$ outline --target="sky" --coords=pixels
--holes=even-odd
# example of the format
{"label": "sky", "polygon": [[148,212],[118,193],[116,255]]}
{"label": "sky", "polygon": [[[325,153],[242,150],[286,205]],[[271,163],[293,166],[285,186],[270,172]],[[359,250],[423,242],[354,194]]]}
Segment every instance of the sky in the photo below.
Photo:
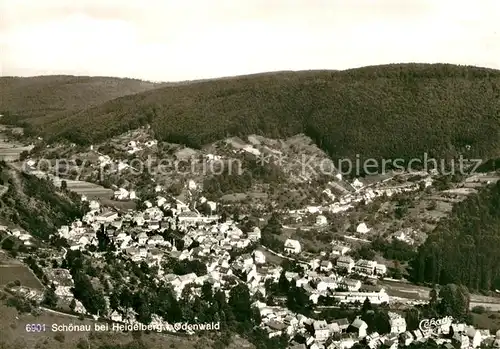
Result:
{"label": "sky", "polygon": [[179,81],[238,75],[281,70],[346,69],[379,64],[417,62],[475,65],[500,69],[500,0],[212,0],[0,0],[0,69],[3,76],[29,76],[58,74],[130,77],[154,81]]}

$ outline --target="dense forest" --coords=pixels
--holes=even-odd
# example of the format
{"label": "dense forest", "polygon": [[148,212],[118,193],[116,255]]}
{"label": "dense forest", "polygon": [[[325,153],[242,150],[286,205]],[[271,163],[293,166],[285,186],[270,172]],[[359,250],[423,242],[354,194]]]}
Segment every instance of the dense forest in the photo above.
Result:
{"label": "dense forest", "polygon": [[[110,100],[123,96],[146,91],[163,85],[161,85],[134,79],[126,79],[106,77],[65,76],[58,75],[56,76],[19,77],[0,77],[0,110],[2,110],[6,120],[12,122],[38,118],[50,120],[59,117],[63,117],[76,111],[98,105]],[[4,113],[8,111],[10,115]]]}
{"label": "dense forest", "polygon": [[[404,64],[368,67],[343,71],[315,71],[271,73],[212,80],[157,88],[146,92],[125,96],[67,114],[42,117],[16,116],[16,110],[12,108],[8,121],[20,120],[25,125],[31,125],[31,132],[41,133],[52,139],[65,138],[77,143],[95,142],[147,124],[151,125],[158,139],[196,147],[229,136],[239,136],[254,133],[278,138],[304,132],[335,158],[359,156],[375,158],[399,158],[422,157],[424,152],[434,157],[454,156],[460,153],[488,158],[499,155],[500,146],[500,111],[498,104],[500,93],[500,72],[489,69],[441,64]],[[0,109],[9,113],[10,104],[4,103]]]}
{"label": "dense forest", "polygon": [[455,206],[450,216],[439,224],[434,231],[420,248],[417,256],[413,263],[413,270],[416,281],[445,284],[450,283],[462,284],[473,290],[483,290],[500,289],[500,182],[485,188],[476,195],[471,197]]}

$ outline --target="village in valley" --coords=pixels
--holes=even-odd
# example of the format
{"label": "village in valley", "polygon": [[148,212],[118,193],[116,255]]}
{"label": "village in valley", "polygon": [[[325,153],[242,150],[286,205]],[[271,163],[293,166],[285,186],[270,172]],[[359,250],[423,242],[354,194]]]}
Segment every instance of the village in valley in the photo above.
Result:
{"label": "village in valley", "polygon": [[[371,348],[395,348],[422,344],[462,349],[489,346],[500,347],[500,335],[488,328],[474,327],[463,319],[450,318],[450,314],[435,312],[437,318],[410,321],[412,310],[433,307],[432,288],[410,284],[398,262],[374,253],[362,253],[375,237],[374,231],[384,229],[386,244],[397,241],[413,248],[425,239],[425,234],[453,207],[450,203],[461,200],[480,186],[499,179],[493,174],[482,174],[460,179],[450,186],[433,190],[439,178],[431,171],[387,175],[377,179],[345,178],[338,172],[326,181],[297,175],[291,165],[287,170],[287,186],[295,183],[292,191],[301,191],[300,186],[322,185],[317,200],[304,203],[302,207],[263,203],[262,196],[253,195],[252,199],[234,200],[238,193],[225,194],[225,199],[216,198],[204,190],[203,175],[184,174],[176,194],[167,183],[173,178],[148,180],[147,188],[134,185],[132,176],[103,190],[112,197],[98,197],[93,190],[80,190],[81,200],[87,208],[83,216],[58,228],[47,242],[39,240],[26,231],[4,227],[3,239],[14,239],[25,248],[16,253],[16,259],[24,261],[44,286],[32,288],[22,282],[11,282],[5,286],[8,292],[39,306],[100,321],[129,324],[144,323],[166,326],[175,321],[199,321],[200,313],[187,313],[186,304],[198,309],[201,298],[211,310],[217,295],[228,300],[235,309],[249,309],[253,326],[268,338],[283,338],[288,348],[299,349],[353,348],[360,345]],[[264,148],[274,155],[297,144],[297,138],[277,149],[276,143],[254,136],[247,142],[231,139],[221,148],[190,154],[211,161],[231,156],[259,157]],[[116,149],[108,154],[92,149],[94,164],[90,163],[78,174],[91,182],[96,169],[115,166],[107,180],[120,178],[121,171],[132,165],[114,160]],[[23,166],[30,174],[53,180],[56,187],[78,191],[81,187],[73,177],[60,178],[46,168],[40,169],[36,155],[31,155]],[[130,135],[122,139],[122,150],[131,157],[159,146],[157,141],[150,139],[132,140]],[[405,210],[426,216],[412,227],[405,223],[403,217],[395,224],[384,221],[383,216]],[[161,302],[147,302],[137,294],[156,295],[161,286],[169,289],[167,309],[161,309]],[[421,203],[402,208],[402,197],[408,193],[420,196]],[[472,295],[465,309],[484,306],[486,297]],[[267,184],[259,183],[247,191],[253,194]],[[219,313],[206,319],[223,321]],[[436,295],[434,302],[447,302]],[[336,234],[328,235],[334,223]],[[323,236],[303,239],[308,234]],[[183,308],[174,315],[173,307]],[[187,330],[189,336],[196,332]],[[396,204],[389,201],[396,197]]]}

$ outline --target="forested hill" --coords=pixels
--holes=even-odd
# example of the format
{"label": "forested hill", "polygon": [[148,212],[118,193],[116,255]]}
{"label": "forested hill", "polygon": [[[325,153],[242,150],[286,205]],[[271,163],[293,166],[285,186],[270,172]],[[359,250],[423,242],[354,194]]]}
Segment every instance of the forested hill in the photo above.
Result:
{"label": "forested hill", "polygon": [[[46,83],[40,88],[34,81],[25,86],[20,82],[6,90],[6,79],[0,80],[2,103],[0,111],[10,113],[9,122],[26,122],[32,125],[29,131],[42,134],[50,139],[63,137],[78,143],[93,143],[149,123],[159,139],[196,147],[229,136],[238,136],[254,133],[276,138],[301,133],[310,136],[334,157],[352,157],[356,155],[378,158],[421,157],[424,151],[435,157],[456,155],[471,146],[470,156],[493,157],[500,154],[500,71],[482,68],[439,64],[404,64],[368,67],[343,71],[312,71],[271,73],[170,85],[165,87],[145,86],[154,89],[128,96],[144,87],[128,80],[112,82],[99,78],[55,77],[54,88]],[[126,89],[116,88],[116,84],[131,84],[137,87]],[[113,93],[119,93],[121,97],[109,100]],[[82,108],[87,100],[92,100],[88,108]]]}
{"label": "forested hill", "polygon": [[448,219],[441,222],[427,240],[420,248],[413,266],[417,281],[445,284],[449,283],[464,284],[470,289],[483,290],[500,289],[500,182],[484,189],[477,194],[456,205]]}
{"label": "forested hill", "polygon": [[66,116],[77,111],[101,104],[107,101],[123,96],[146,91],[163,85],[134,79],[126,79],[106,77],[66,76],[61,75],[57,76],[17,77],[0,77],[0,113],[8,114],[5,118],[9,118],[9,113],[14,118],[10,121],[41,118],[50,120],[57,119],[57,115]]}
{"label": "forested hill", "polygon": [[57,120],[37,125],[35,131],[41,130],[48,137],[65,137],[79,143],[97,142],[141,125],[150,124],[160,140],[182,143],[196,147],[225,137],[255,133],[275,137],[304,133],[310,136],[334,157],[352,157],[356,155],[378,158],[421,157],[424,151],[435,157],[447,155],[452,156],[465,151],[466,145],[471,145],[470,156],[492,157],[500,154],[500,72],[496,70],[450,65],[405,64],[401,65],[376,66],[343,71],[320,71],[286,72],[246,76],[165,87],[116,99]]}

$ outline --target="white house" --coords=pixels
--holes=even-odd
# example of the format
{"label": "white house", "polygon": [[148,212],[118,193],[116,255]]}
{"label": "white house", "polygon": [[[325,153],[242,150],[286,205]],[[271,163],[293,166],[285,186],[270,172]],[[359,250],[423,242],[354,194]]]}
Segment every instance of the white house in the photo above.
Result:
{"label": "white house", "polygon": [[330,252],[334,255],[338,255],[342,256],[346,254],[346,253],[350,251],[350,247],[340,244],[333,242],[332,243],[332,252]]}
{"label": "white house", "polygon": [[82,303],[79,300],[75,299],[75,305],[74,312],[81,314],[85,314],[86,312],[86,310]]}
{"label": "white house", "polygon": [[258,241],[261,237],[261,230],[257,227],[256,226],[253,230],[247,233],[248,239],[250,239],[252,241]]}
{"label": "white house", "polygon": [[310,214],[319,213],[321,209],[321,206],[309,206],[307,207],[306,208],[306,209]]}
{"label": "white house", "polygon": [[355,262],[354,261],[351,257],[347,256],[342,256],[337,259],[337,267],[345,269],[350,273],[354,266],[355,266]]}
{"label": "white house", "polygon": [[476,348],[480,346],[482,341],[482,336],[479,330],[478,330],[471,326],[470,326],[466,328],[465,333],[469,338],[469,344],[474,348]]}
{"label": "white house", "polygon": [[253,255],[255,262],[255,264],[262,265],[260,264],[265,264],[266,260],[266,258],[263,252],[258,250],[254,251]]}
{"label": "white house", "polygon": [[351,292],[355,292],[359,291],[362,285],[361,281],[359,280],[345,278],[340,282],[340,286],[341,286]]}
{"label": "white house", "polygon": [[133,218],[133,222],[138,226],[143,226],[145,224],[145,220],[143,215],[141,214],[142,215],[137,215]]}
{"label": "white house", "polygon": [[110,314],[110,316],[111,320],[117,322],[122,322],[123,320],[122,316],[115,310]]}
{"label": "white house", "polygon": [[318,292],[322,292],[328,290],[328,289],[333,290],[335,290],[337,287],[337,283],[335,279],[328,277],[324,277],[326,278],[321,278],[319,282],[317,284],[317,290]]}
{"label": "white house", "polygon": [[195,190],[197,189],[197,185],[195,181],[193,180],[189,180],[188,183],[188,189],[191,190]]}
{"label": "white house", "polygon": [[395,334],[401,334],[406,332],[406,320],[400,315],[396,313],[390,312],[388,313],[389,317],[389,323],[391,328],[390,333]]}
{"label": "white house", "polygon": [[354,267],[354,269],[358,272],[366,274],[371,275],[375,273],[375,269],[377,265],[377,262],[373,261],[365,260],[360,260],[358,261],[357,261]]}
{"label": "white house", "polygon": [[368,298],[372,304],[376,304],[389,303],[390,299],[389,295],[388,295],[383,288],[378,292],[338,292],[334,293],[333,297],[341,303],[353,303],[357,301],[362,303]]}
{"label": "white house", "polygon": [[148,222],[148,228],[152,230],[158,230],[160,227],[160,222],[156,220],[152,220]]}
{"label": "white house", "polygon": [[123,188],[118,188],[120,189],[114,192],[114,197],[118,200],[124,200],[128,199],[129,195],[129,191]]}
{"label": "white house", "polygon": [[186,223],[190,224],[201,223],[206,218],[193,211],[184,211],[186,212],[181,212],[177,217],[180,223]]}
{"label": "white house", "polygon": [[367,332],[368,326],[366,322],[357,317],[351,324],[349,327],[350,327],[347,331],[356,333],[358,338],[363,338],[367,336]]}
{"label": "white house", "polygon": [[331,261],[327,260],[322,260],[320,264],[320,270],[323,272],[327,272],[333,269],[333,265]]}
{"label": "white house", "polygon": [[368,233],[370,230],[365,223],[361,223],[357,226],[356,231],[357,233],[364,234]]}
{"label": "white house", "polygon": [[301,246],[299,241],[290,239],[288,239],[285,241],[284,248],[285,253],[292,254],[297,254],[301,252]]}
{"label": "white house", "polygon": [[323,321],[315,321],[313,324],[314,334],[316,341],[321,342],[323,342],[327,340],[330,335],[330,329],[326,321],[322,320]]}
{"label": "white house", "polygon": [[208,201],[206,202],[209,207],[211,211],[212,212],[216,212],[217,208],[217,203],[212,201]]}
{"label": "white house", "polygon": [[318,215],[316,218],[316,224],[320,226],[323,226],[328,224],[327,218],[323,215]]}
{"label": "white house", "polygon": [[96,211],[100,209],[100,206],[99,202],[95,201],[96,200],[91,200],[89,203],[89,207],[91,211]]}
{"label": "white house", "polygon": [[165,240],[164,240],[163,236],[159,235],[153,235],[147,242],[147,244],[153,246],[159,245],[163,245],[165,244]]}
{"label": "white house", "polygon": [[352,185],[355,189],[359,189],[363,187],[364,185],[360,180],[356,178],[353,182]]}
{"label": "white house", "polygon": [[145,232],[141,232],[137,237],[138,243],[140,245],[145,245],[148,240],[148,236]]}
{"label": "white house", "polygon": [[375,273],[378,275],[385,275],[387,271],[387,267],[383,264],[377,263],[377,265],[375,267]]}
{"label": "white house", "polygon": [[167,199],[161,196],[158,196],[157,199],[157,205],[158,207],[162,207],[167,201]]}
{"label": "white house", "polygon": [[456,332],[458,333],[454,333],[452,340],[457,344],[456,348],[457,347],[461,349],[465,349],[469,348],[470,342],[469,337],[465,334],[461,332]]}

